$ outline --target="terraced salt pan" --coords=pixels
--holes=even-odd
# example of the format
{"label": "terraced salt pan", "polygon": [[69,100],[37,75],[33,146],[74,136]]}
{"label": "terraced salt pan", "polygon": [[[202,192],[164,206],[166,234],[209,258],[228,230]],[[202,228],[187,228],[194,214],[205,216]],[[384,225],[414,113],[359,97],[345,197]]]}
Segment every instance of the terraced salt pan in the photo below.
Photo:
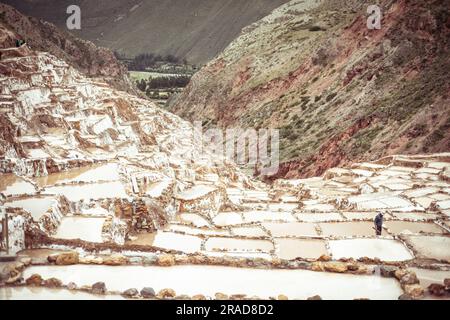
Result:
{"label": "terraced salt pan", "polygon": [[340,221],[344,220],[340,214],[336,212],[331,212],[333,213],[300,213],[296,214],[296,216],[299,221],[308,222],[319,222],[336,221]]}
{"label": "terraced salt pan", "polygon": [[274,240],[276,247],[276,254],[279,258],[289,260],[294,259],[298,257],[308,259],[316,259],[323,255],[328,253],[325,245],[325,241],[321,240],[309,239],[295,239],[279,238]]}
{"label": "terraced salt pan", "polygon": [[408,269],[414,272],[415,272],[420,282],[420,284],[423,288],[427,288],[429,285],[434,283],[443,284],[443,283],[445,279],[450,279],[450,271],[445,271],[435,270],[416,268],[410,268]]}
{"label": "terraced salt pan", "polygon": [[351,258],[358,259],[363,257],[374,258],[378,258],[383,261],[403,261],[415,258],[412,255],[402,243],[396,240],[380,239],[347,239],[345,240],[333,240],[329,241],[330,250],[334,259],[347,258]]}
{"label": "terraced salt pan", "polygon": [[343,215],[349,220],[367,220],[374,221],[375,218],[378,213],[376,212],[343,212]]}
{"label": "terraced salt pan", "polygon": [[273,250],[273,246],[272,242],[265,240],[238,239],[232,238],[228,238],[210,237],[205,243],[205,249],[209,251],[216,251],[220,250],[241,252],[242,251],[254,251],[269,252]]}
{"label": "terraced salt pan", "polygon": [[109,164],[97,165],[89,166],[70,170],[51,174],[47,176],[35,178],[36,183],[41,187],[50,186],[57,184],[73,182],[87,182],[110,181],[115,181],[120,179],[118,171],[118,165],[115,163],[107,163]]}
{"label": "terraced salt pan", "polygon": [[0,192],[6,196],[19,195],[28,194],[32,194],[36,193],[36,190],[32,184],[28,182],[23,179],[12,174],[0,174]]}
{"label": "terraced salt pan", "polygon": [[278,223],[274,222],[272,223],[264,223],[261,225],[270,232],[273,237],[296,236],[300,236],[313,237],[318,236],[313,223],[289,222],[291,223]]}
{"label": "terraced salt pan", "polygon": [[261,237],[268,236],[267,232],[265,231],[260,227],[252,226],[247,227],[243,226],[245,227],[235,227],[231,229],[231,232],[236,236],[256,237]]}
{"label": "terraced salt pan", "polygon": [[198,237],[190,235],[186,235],[170,232],[164,232],[158,231],[155,237],[153,242],[153,246],[172,250],[176,250],[188,253],[192,253],[200,251],[202,239]]}
{"label": "terraced salt pan", "polygon": [[391,215],[400,220],[408,219],[411,220],[433,220],[437,218],[438,216],[435,214],[426,213],[406,212],[394,212],[396,213],[391,213]]}
{"label": "terraced salt pan", "polygon": [[164,288],[173,288],[177,294],[186,294],[192,296],[200,293],[212,297],[218,292],[229,295],[238,293],[250,296],[258,296],[265,299],[285,293],[290,299],[304,299],[318,294],[325,299],[351,299],[358,298],[381,299],[396,299],[403,293],[396,279],[367,275],[355,275],[308,271],[304,270],[274,270],[239,268],[215,266],[176,266],[170,267],[112,266],[74,265],[72,266],[38,266],[27,268],[24,272],[24,278],[28,278],[33,274],[40,274],[44,279],[54,277],[61,279],[64,284],[74,281],[78,286],[89,285],[99,281],[105,282],[107,289],[121,292],[130,288],[140,289],[147,286],[154,288],[157,292]]}
{"label": "terraced salt pan", "polygon": [[436,203],[437,207],[442,210],[445,210],[450,209],[450,200],[443,200],[445,201],[440,201]]}
{"label": "terraced salt pan", "polygon": [[222,212],[218,214],[213,218],[213,223],[218,226],[225,226],[241,224],[243,223],[243,220],[241,214],[237,212]]}
{"label": "terraced salt pan", "polygon": [[429,164],[428,162],[428,167],[441,170],[442,169],[450,167],[450,163],[446,162],[430,162]]}
{"label": "terraced salt pan", "polygon": [[295,222],[296,220],[293,215],[289,212],[267,211],[246,211],[248,212],[243,212],[244,220],[246,223],[255,222],[272,221],[276,221]]}
{"label": "terraced salt pan", "polygon": [[156,232],[152,232],[154,233],[142,233],[136,234],[130,237],[132,240],[127,241],[126,244],[135,245],[147,245],[145,246],[151,245],[154,243],[155,235],[156,237]]}
{"label": "terraced salt pan", "polygon": [[450,261],[450,237],[438,236],[407,236],[407,242],[418,252],[417,255],[423,257],[433,259]]}
{"label": "terraced salt pan", "polygon": [[448,200],[450,199],[450,195],[443,193],[436,193],[429,196],[429,197],[435,200],[440,201]]}
{"label": "terraced salt pan", "polygon": [[27,153],[30,158],[37,159],[45,159],[50,157],[48,153],[47,153],[42,149],[31,149],[27,150]]}
{"label": "terraced salt pan", "polygon": [[60,226],[58,227],[56,235],[53,237],[63,239],[80,239],[86,241],[100,243],[102,242],[102,228],[106,218],[98,218],[76,217],[64,217],[61,222]]}
{"label": "terraced salt pan", "polygon": [[55,186],[46,188],[44,192],[48,194],[58,194],[64,196],[71,201],[76,202],[82,200],[86,200],[93,199],[95,200],[105,198],[103,199],[114,198],[128,198],[128,195],[126,194],[124,186],[118,181],[112,181],[114,182],[99,183],[87,184],[73,185]]}
{"label": "terraced salt pan", "polygon": [[85,209],[81,209],[81,213],[82,215],[93,216],[106,216],[110,214],[111,213],[107,210],[99,206],[97,207],[89,208]]}
{"label": "terraced salt pan", "polygon": [[170,179],[165,179],[161,181],[159,181],[154,183],[147,187],[146,194],[150,196],[150,197],[157,198],[161,196],[164,190],[165,190],[169,187],[172,182],[172,180]]}
{"label": "terraced salt pan", "polygon": [[303,207],[302,206],[302,210],[308,211],[327,212],[331,212],[336,210],[336,209],[333,205],[324,203],[305,203]]}
{"label": "terraced salt pan", "polygon": [[189,213],[182,213],[177,216],[180,222],[192,224],[197,227],[201,227],[210,226],[210,224],[206,219],[201,216],[197,214]]}
{"label": "terraced salt pan", "polygon": [[177,198],[188,201],[189,200],[193,200],[204,196],[216,190],[217,190],[217,188],[213,186],[207,185],[197,185],[185,191],[184,191],[178,195],[177,194]]}
{"label": "terraced salt pan", "polygon": [[16,200],[9,202],[4,203],[5,207],[10,207],[21,208],[25,210],[30,213],[35,221],[38,221],[42,216],[44,214],[49,210],[56,201],[54,197],[43,197],[37,198],[31,198]]}
{"label": "terraced salt pan", "polygon": [[223,229],[223,230],[219,229],[205,228],[197,228],[189,226],[176,224],[170,224],[167,229],[171,231],[175,231],[182,232],[186,234],[195,235],[217,235],[230,236],[230,232],[227,230]]}
{"label": "terraced salt pan", "polygon": [[417,198],[412,198],[413,202],[414,201],[423,208],[426,209],[428,209],[434,200],[434,199],[427,197],[421,197]]}
{"label": "terraced salt pan", "polygon": [[406,195],[408,197],[422,197],[431,194],[435,193],[440,190],[438,189],[440,188],[431,187],[427,187],[425,188],[420,188],[407,191],[402,194]]}
{"label": "terraced salt pan", "polygon": [[349,203],[355,204],[359,210],[373,210],[382,209],[409,208],[414,209],[414,206],[411,202],[392,193],[376,193],[372,194],[368,194],[355,196],[348,198]]}
{"label": "terraced salt pan", "polygon": [[269,203],[267,209],[270,211],[285,211],[290,212],[298,208],[298,203]]}
{"label": "terraced salt pan", "polygon": [[434,223],[415,222],[403,221],[388,221],[384,224],[389,230],[390,233],[397,234],[406,233],[404,234],[409,234],[413,233],[414,234],[423,232],[426,233],[432,233],[441,234],[446,231]]}
{"label": "terraced salt pan", "polygon": [[121,300],[126,299],[119,295],[96,295],[81,291],[72,291],[65,289],[55,289],[39,287],[2,287],[0,290],[0,300]]}
{"label": "terraced salt pan", "polygon": [[372,236],[376,234],[374,227],[374,223],[372,222],[358,221],[360,222],[347,222],[325,223],[320,223],[319,225],[322,231],[322,235],[327,237],[332,236],[339,236],[343,237],[348,236]]}

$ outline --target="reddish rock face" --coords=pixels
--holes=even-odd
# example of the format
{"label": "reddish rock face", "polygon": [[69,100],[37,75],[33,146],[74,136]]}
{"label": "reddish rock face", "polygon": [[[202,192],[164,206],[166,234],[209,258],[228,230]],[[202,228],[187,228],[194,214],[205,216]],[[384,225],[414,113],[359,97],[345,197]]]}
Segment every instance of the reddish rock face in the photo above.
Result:
{"label": "reddish rock face", "polygon": [[313,9],[306,7],[297,12],[291,7],[281,8],[245,30],[228,48],[195,75],[184,92],[170,102],[171,110],[188,119],[209,122],[220,127],[279,128],[282,165],[272,179],[319,176],[327,169],[356,162],[372,160],[388,155],[442,152],[450,150],[450,123],[448,87],[449,77],[443,70],[449,69],[448,52],[450,33],[443,3],[428,6],[425,2],[383,1],[379,4],[383,13],[382,29],[370,31],[366,25],[365,9],[359,1],[346,1],[344,11],[341,1],[331,0]]}

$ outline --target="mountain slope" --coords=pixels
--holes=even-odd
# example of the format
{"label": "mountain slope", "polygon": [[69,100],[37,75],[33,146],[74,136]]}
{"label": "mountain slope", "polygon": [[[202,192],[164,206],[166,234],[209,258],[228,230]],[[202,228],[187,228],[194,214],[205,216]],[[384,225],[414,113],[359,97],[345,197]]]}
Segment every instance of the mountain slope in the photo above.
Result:
{"label": "mountain slope", "polygon": [[60,30],[54,25],[48,22],[35,18],[26,16],[10,6],[0,3],[0,22],[4,24],[9,30],[15,34],[9,42],[1,44],[4,46],[14,46],[16,38],[26,40],[28,45],[35,50],[48,52],[62,59],[88,76],[101,78],[117,88],[123,90],[133,92],[132,85],[128,77],[128,72],[124,66],[118,61],[110,50],[105,48],[97,47],[92,43],[88,41],[82,40],[66,32]]}
{"label": "mountain slope", "polygon": [[93,1],[83,0],[32,0],[8,0],[4,3],[12,4],[27,14],[45,19],[58,25],[61,29],[66,28],[66,9],[69,5],[76,4],[80,6],[82,14],[82,30],[74,33],[83,38],[90,40],[97,44],[122,52],[129,56],[134,56],[141,53],[172,54],[181,58],[186,58],[191,63],[204,63],[208,61],[221,51],[235,38],[243,27],[261,18],[288,0],[250,0],[246,1],[234,0],[217,1],[203,0],[112,0]]}
{"label": "mountain slope", "polygon": [[210,125],[264,128],[280,128],[282,166],[277,176],[290,177],[321,175],[328,167],[348,164],[352,161],[369,160],[396,153],[440,152],[450,150],[449,52],[450,26],[448,1],[381,1],[383,17],[381,30],[369,30],[366,25],[366,5],[360,1],[327,1],[292,1],[276,10],[270,15],[245,29],[242,35],[230,44],[225,51],[196,74],[184,92],[171,101],[171,110],[190,120],[200,120]]}

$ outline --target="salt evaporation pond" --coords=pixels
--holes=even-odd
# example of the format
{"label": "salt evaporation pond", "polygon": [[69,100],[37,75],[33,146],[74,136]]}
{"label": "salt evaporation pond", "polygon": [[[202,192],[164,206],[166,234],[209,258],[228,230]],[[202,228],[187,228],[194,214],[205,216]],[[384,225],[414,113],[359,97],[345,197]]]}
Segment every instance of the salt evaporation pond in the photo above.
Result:
{"label": "salt evaporation pond", "polygon": [[73,282],[79,286],[90,285],[99,281],[105,282],[107,289],[115,291],[124,291],[130,288],[142,289],[144,287],[151,287],[158,291],[165,288],[172,288],[179,294],[195,295],[199,293],[213,297],[218,291],[227,294],[245,294],[249,296],[258,296],[265,299],[285,293],[290,299],[304,299],[317,294],[326,299],[351,299],[358,298],[381,299],[397,299],[403,292],[395,279],[369,275],[357,275],[316,272],[304,270],[259,269],[239,268],[215,266],[177,266],[171,267],[113,266],[74,265],[72,266],[36,266],[28,268],[24,271],[24,279],[29,278],[33,274],[40,274],[44,279],[54,277],[60,279],[65,284]]}
{"label": "salt evaporation pond", "polygon": [[73,169],[71,170],[50,174],[47,176],[35,178],[36,183],[41,187],[64,183],[73,182],[88,182],[109,181],[113,181],[121,179],[118,173],[118,166],[115,162],[102,165],[96,165]]}
{"label": "salt evaporation pond", "polygon": [[201,243],[202,243],[202,239],[198,237],[190,235],[186,235],[170,232],[164,232],[158,231],[152,243],[147,244],[162,248],[182,251],[187,253],[191,253],[200,251]]}
{"label": "salt evaporation pond", "polygon": [[277,223],[263,223],[262,225],[270,232],[272,236],[276,237],[287,236],[304,236],[313,237],[318,235],[316,231],[313,223],[290,222],[288,223]]}
{"label": "salt evaporation pond", "polygon": [[383,261],[402,261],[409,260],[414,258],[403,243],[395,240],[381,239],[351,239],[347,240],[335,240],[329,241],[330,250],[334,259],[347,258],[351,258],[358,259],[363,257],[374,258],[378,258]]}
{"label": "salt evaporation pond", "polygon": [[416,268],[412,268],[408,269],[414,272],[415,272],[419,280],[422,287],[427,288],[429,285],[434,284],[443,284],[445,279],[450,279],[450,271],[445,271],[435,270]]}
{"label": "salt evaporation pond", "polygon": [[37,287],[2,287],[0,290],[0,300],[114,300],[125,299],[121,296],[117,295],[96,295],[85,292],[79,291],[72,291],[65,289],[56,289]]}
{"label": "salt evaporation pond", "polygon": [[73,185],[55,186],[46,188],[44,192],[51,194],[57,194],[62,195],[66,197],[71,201],[76,201],[93,199],[95,200],[99,199],[120,198],[128,198],[123,185],[118,181],[113,182],[89,184]]}
{"label": "salt evaporation pond", "polygon": [[85,241],[101,243],[102,241],[102,228],[106,218],[75,217],[64,217],[61,222],[60,226],[58,228],[55,238],[66,239],[80,239]]}
{"label": "salt evaporation pond", "polygon": [[11,201],[4,204],[6,208],[7,207],[17,208],[21,208],[25,210],[30,213],[35,221],[38,221],[41,217],[44,214],[50,209],[52,205],[55,201],[55,197],[36,197],[34,198],[30,198],[18,200]]}
{"label": "salt evaporation pond", "polygon": [[310,239],[282,239],[276,239],[274,240],[277,247],[276,254],[279,258],[288,260],[297,258],[318,259],[322,255],[328,254],[325,243],[326,242],[322,240]]}
{"label": "salt evaporation pond", "polygon": [[25,194],[34,194],[36,191],[33,185],[23,179],[12,174],[0,174],[0,193],[2,193],[6,196],[20,195]]}

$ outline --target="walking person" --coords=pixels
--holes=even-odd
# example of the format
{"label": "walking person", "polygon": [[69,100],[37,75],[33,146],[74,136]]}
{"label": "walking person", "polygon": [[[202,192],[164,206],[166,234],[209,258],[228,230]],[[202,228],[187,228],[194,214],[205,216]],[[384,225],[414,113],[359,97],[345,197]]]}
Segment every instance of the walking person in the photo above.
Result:
{"label": "walking person", "polygon": [[383,218],[384,214],[383,212],[379,212],[375,218],[374,221],[376,233],[377,236],[381,235],[382,233]]}

